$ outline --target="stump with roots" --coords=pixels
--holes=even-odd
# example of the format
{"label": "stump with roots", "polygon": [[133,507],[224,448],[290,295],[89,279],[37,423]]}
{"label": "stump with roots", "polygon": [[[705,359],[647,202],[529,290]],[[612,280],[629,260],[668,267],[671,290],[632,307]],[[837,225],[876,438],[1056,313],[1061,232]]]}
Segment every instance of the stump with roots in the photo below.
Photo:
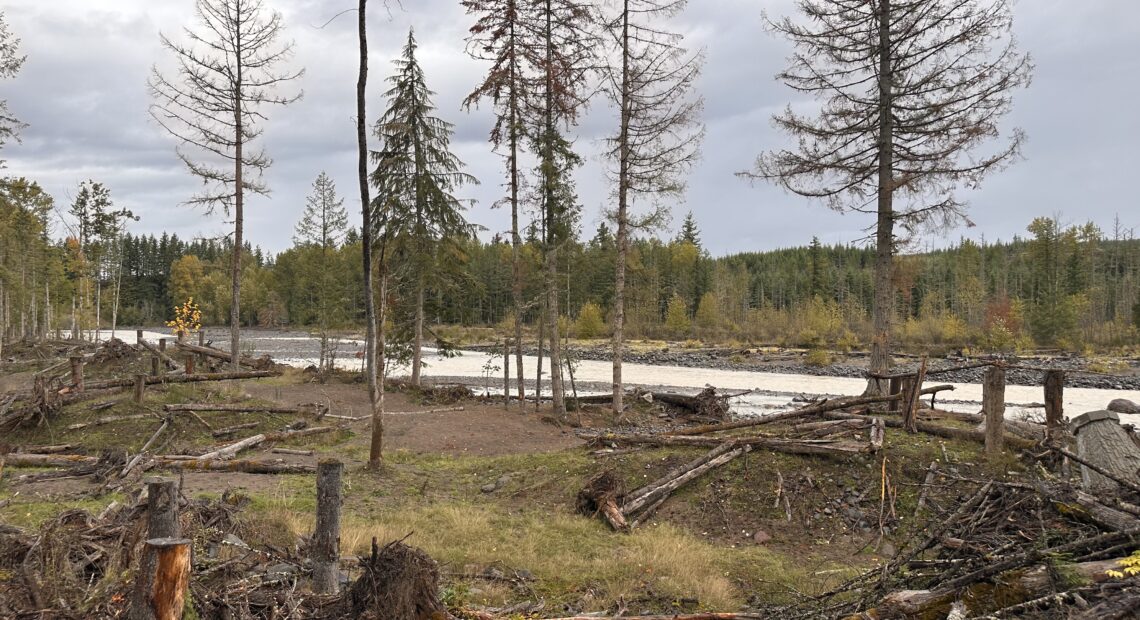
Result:
{"label": "stump with roots", "polygon": [[394,541],[380,548],[373,538],[371,555],[361,558],[362,575],[352,584],[342,599],[342,616],[367,620],[390,620],[394,619],[421,620],[447,620],[452,618],[438,598],[439,586],[439,571],[437,563],[422,550],[407,545],[400,541]]}
{"label": "stump with roots", "polygon": [[[1120,424],[1118,414],[1108,411],[1095,411],[1079,415],[1071,421],[1070,428],[1076,438],[1078,456],[1089,461],[1119,479],[1134,481],[1140,479],[1140,449]],[[1081,465],[1082,486],[1087,490],[1096,493],[1114,493],[1118,491],[1119,484],[1111,478],[1100,473],[1087,466]]]}
{"label": "stump with roots", "polygon": [[601,514],[615,530],[623,531],[630,528],[620,507],[620,501],[625,495],[624,488],[621,482],[612,471],[607,470],[597,474],[587,481],[585,485],[578,493],[576,499],[576,511],[580,514],[591,517]]}

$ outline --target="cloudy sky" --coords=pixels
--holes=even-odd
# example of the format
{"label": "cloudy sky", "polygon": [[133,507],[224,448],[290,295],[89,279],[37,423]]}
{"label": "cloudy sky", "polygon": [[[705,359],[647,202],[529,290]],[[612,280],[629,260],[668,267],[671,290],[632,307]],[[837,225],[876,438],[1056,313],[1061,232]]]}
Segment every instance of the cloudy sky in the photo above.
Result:
{"label": "cloudy sky", "polygon": [[[142,216],[131,228],[138,233],[174,232],[184,237],[222,235],[229,227],[221,217],[180,205],[201,187],[174,156],[175,142],[149,118],[146,79],[153,64],[167,64],[170,55],[159,46],[159,31],[178,38],[182,26],[193,24],[193,0],[5,0],[0,8],[28,59],[18,77],[0,84],[11,111],[30,126],[0,154],[8,163],[5,173],[39,180],[65,212],[81,180],[94,179],[108,185],[117,204]],[[1037,68],[1031,87],[1018,93],[1007,125],[1023,127],[1029,138],[1022,161],[967,195],[976,226],[922,239],[921,245],[940,245],[960,237],[1009,239],[1037,215],[1059,215],[1067,222],[1093,220],[1109,232],[1115,217],[1140,235],[1140,221],[1135,178],[1140,172],[1140,113],[1140,5],[1116,0],[1022,0],[1015,5],[1015,33],[1023,50],[1031,52]],[[788,144],[771,126],[771,115],[797,97],[771,77],[783,67],[790,47],[765,32],[761,12],[777,16],[791,12],[792,0],[691,0],[689,10],[676,21],[693,48],[705,48],[707,63],[697,88],[704,96],[707,131],[702,160],[690,177],[687,201],[674,206],[674,229],[688,210],[694,211],[706,245],[713,254],[803,245],[816,234],[826,243],[847,243],[864,237],[869,215],[840,215],[769,186],[751,186],[732,174],[749,167],[759,151]],[[351,213],[357,213],[354,122],[357,57],[354,14],[344,15],[321,28],[334,15],[357,4],[349,0],[265,0],[283,14],[287,36],[295,41],[293,65],[307,70],[297,84],[305,98],[289,107],[269,110],[262,143],[275,162],[265,177],[273,195],[251,199],[247,212],[247,239],[275,252],[287,247],[313,180],[322,169],[332,176]],[[420,57],[441,116],[456,123],[455,149],[483,185],[465,190],[477,203],[469,217],[492,233],[509,229],[509,212],[489,208],[501,191],[501,163],[485,141],[492,120],[485,110],[466,113],[458,105],[485,69],[464,54],[464,38],[472,20],[454,0],[409,0],[387,12],[377,0],[370,3],[370,122],[383,110],[382,83],[411,25],[421,42]],[[599,159],[593,154],[578,174],[585,236],[593,231],[609,198]],[[613,110],[598,102],[581,124],[578,146],[592,155],[615,122]]]}

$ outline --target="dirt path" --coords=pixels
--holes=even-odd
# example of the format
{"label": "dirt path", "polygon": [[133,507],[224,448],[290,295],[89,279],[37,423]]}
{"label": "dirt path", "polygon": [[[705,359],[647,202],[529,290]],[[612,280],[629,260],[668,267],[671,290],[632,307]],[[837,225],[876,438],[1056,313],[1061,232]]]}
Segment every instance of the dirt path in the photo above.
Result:
{"label": "dirt path", "polygon": [[[385,411],[400,413],[385,415],[385,450],[408,450],[418,453],[437,453],[455,455],[496,455],[552,451],[580,445],[581,441],[566,429],[544,422],[529,406],[524,413],[517,409],[505,410],[502,405],[470,401],[462,403],[463,411],[428,413],[407,413],[444,407],[412,404],[403,393],[388,393],[385,398]],[[316,402],[331,402],[333,412],[341,415],[362,416],[370,410],[365,386],[338,384],[316,384],[277,386],[250,383],[245,390],[254,397],[271,400],[288,405]],[[368,445],[369,421],[351,423],[356,436],[346,445]]]}

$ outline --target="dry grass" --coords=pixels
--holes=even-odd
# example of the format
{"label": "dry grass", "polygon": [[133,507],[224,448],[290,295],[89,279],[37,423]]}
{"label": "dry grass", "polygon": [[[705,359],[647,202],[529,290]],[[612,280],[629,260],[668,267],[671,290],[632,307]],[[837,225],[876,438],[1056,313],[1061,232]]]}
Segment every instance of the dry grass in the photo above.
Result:
{"label": "dry grass", "polygon": [[[367,518],[352,514],[346,515],[342,528],[342,554],[364,554],[374,536],[382,542],[402,538],[422,548],[443,565],[445,574],[469,574],[493,565],[507,572],[524,569],[534,573],[536,592],[552,600],[571,598],[577,603],[597,610],[621,600],[635,600],[649,591],[661,599],[695,599],[703,609],[737,609],[746,595],[733,585],[731,570],[742,565],[775,567],[779,563],[770,551],[757,547],[725,550],[670,525],[656,525],[640,529],[629,536],[612,533],[602,522],[566,513],[514,512],[495,507],[459,502],[431,505],[409,505],[381,509]],[[264,521],[283,525],[295,534],[308,533],[313,526],[313,513],[308,501],[299,501],[282,492],[271,501]],[[480,586],[477,593],[480,604],[501,604],[512,594],[507,589]]]}

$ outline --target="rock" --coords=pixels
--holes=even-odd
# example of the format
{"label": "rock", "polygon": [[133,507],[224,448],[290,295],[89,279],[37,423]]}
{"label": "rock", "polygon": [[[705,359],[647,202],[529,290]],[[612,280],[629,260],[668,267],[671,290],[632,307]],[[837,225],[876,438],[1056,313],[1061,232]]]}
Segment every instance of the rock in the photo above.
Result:
{"label": "rock", "polygon": [[891,542],[884,541],[879,549],[879,554],[885,557],[893,557],[898,553],[895,547]]}
{"label": "rock", "polygon": [[481,486],[481,491],[484,493],[491,493],[497,490],[498,486],[497,482],[491,482]]}
{"label": "rock", "polygon": [[497,479],[496,484],[498,488],[501,488],[508,484],[511,479],[510,474],[504,474]]}
{"label": "rock", "polygon": [[759,544],[763,544],[771,540],[771,535],[763,530],[757,530],[752,537],[755,543]]}
{"label": "rock", "polygon": [[1127,399],[1119,398],[1111,401],[1107,406],[1107,410],[1118,413],[1133,414],[1140,414],[1140,405]]}
{"label": "rock", "polygon": [[235,546],[244,549],[250,549],[249,545],[242,540],[234,534],[230,533],[225,536],[222,540],[223,544]]}
{"label": "rock", "polygon": [[515,575],[518,579],[526,581],[531,581],[535,580],[535,575],[530,571],[526,569],[518,569],[515,571]]}

